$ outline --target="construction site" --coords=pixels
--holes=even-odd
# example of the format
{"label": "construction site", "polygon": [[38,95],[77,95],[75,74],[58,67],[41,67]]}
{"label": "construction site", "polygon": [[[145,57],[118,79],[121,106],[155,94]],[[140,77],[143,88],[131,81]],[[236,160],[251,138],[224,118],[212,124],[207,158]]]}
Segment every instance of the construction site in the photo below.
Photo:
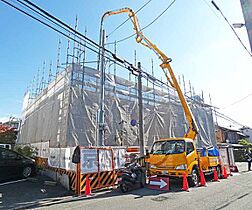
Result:
{"label": "construction site", "polygon": [[[41,72],[37,72],[36,80],[34,80],[32,86],[24,98],[24,104],[23,117],[18,138],[18,144],[28,144],[37,149],[39,162],[54,169],[56,173],[71,174],[76,172],[75,164],[70,161],[76,147],[95,148],[109,148],[121,150],[117,155],[113,152],[105,155],[105,159],[118,158],[119,168],[123,166],[126,152],[134,151],[145,155],[145,150],[151,147],[156,140],[184,136],[193,127],[188,122],[186,116],[175,86],[154,77],[153,68],[151,76],[141,68],[141,62],[133,64],[122,64],[114,53],[111,59],[100,52],[100,56],[89,49],[82,41],[76,32],[77,26],[76,20],[75,32],[68,36],[66,64],[62,67],[60,54],[61,50],[59,41],[56,76],[52,75],[51,68],[46,78],[44,66]],[[196,95],[189,81],[190,90],[186,90],[185,80],[182,75],[178,85],[184,86],[184,94],[198,126],[197,137],[195,141],[198,148],[209,148],[217,146],[215,136],[215,126],[213,118],[213,108],[209,105],[204,103],[203,95]],[[97,57],[98,61],[93,62],[86,59],[86,57]],[[110,168],[115,164],[109,161],[107,168],[115,170],[117,168]],[[116,43],[113,50],[116,52]],[[85,173],[91,172],[89,168]],[[98,188],[103,186],[92,186]],[[129,73],[124,74],[125,70]]]}
{"label": "construction site", "polygon": [[[184,77],[173,72],[172,59],[149,39],[142,30],[135,11],[127,7],[110,11],[105,11],[101,18],[99,44],[92,41],[85,35],[78,32],[78,20],[76,16],[75,27],[69,26],[30,2],[29,6],[59,23],[68,33],[64,33],[65,39],[58,42],[56,68],[52,69],[52,63],[48,68],[45,61],[42,68],[38,69],[24,96],[22,115],[17,141],[17,145],[27,145],[36,150],[36,164],[41,174],[50,177],[79,196],[83,195],[90,196],[91,192],[112,187],[118,186],[123,193],[128,192],[132,186],[137,185],[151,189],[169,191],[171,180],[178,179],[182,181],[182,186],[181,190],[189,192],[189,187],[202,186],[207,186],[205,176],[212,175],[211,179],[217,183],[221,179],[227,179],[234,172],[238,172],[233,155],[233,148],[217,144],[216,135],[222,136],[216,130],[216,107],[211,104],[211,98],[209,93],[210,103],[206,103],[204,91],[195,94],[195,89],[189,80]],[[136,44],[142,46],[147,51],[151,51],[160,63],[151,62],[151,69],[146,69],[144,64],[137,60],[137,51],[134,51],[134,61],[130,62],[118,56],[117,41],[113,45],[113,49],[106,47],[106,34],[102,24],[105,18],[120,15],[125,12],[133,27]],[[159,79],[156,72],[157,67],[161,70],[165,79]],[[130,172],[126,170],[132,163],[136,164]],[[218,6],[212,1],[213,6],[218,10]],[[62,47],[64,41],[67,47]]]}

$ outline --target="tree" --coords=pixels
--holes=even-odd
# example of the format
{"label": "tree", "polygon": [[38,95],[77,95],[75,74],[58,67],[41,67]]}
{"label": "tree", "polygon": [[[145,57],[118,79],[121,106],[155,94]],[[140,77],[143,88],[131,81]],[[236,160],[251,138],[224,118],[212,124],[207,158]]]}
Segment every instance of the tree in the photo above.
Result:
{"label": "tree", "polygon": [[38,153],[38,149],[32,146],[28,145],[16,145],[14,149],[16,151],[19,153],[29,157],[33,157],[32,158],[36,157]]}
{"label": "tree", "polygon": [[2,125],[0,125],[0,143],[9,144],[15,144],[16,138],[17,138],[16,133],[14,129],[8,126]]}
{"label": "tree", "polygon": [[250,151],[252,151],[252,143],[251,143],[246,139],[241,139],[240,141],[239,139],[239,144],[243,145],[244,147],[249,148]]}
{"label": "tree", "polygon": [[239,144],[243,145],[247,147],[252,147],[252,143],[251,143],[246,139],[241,139],[240,141],[239,139]]}

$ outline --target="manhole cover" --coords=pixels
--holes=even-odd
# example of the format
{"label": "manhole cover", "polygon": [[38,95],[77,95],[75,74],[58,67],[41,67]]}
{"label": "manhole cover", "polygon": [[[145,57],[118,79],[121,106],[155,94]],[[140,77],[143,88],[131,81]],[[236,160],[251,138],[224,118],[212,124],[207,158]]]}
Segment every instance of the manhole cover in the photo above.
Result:
{"label": "manhole cover", "polygon": [[163,196],[160,196],[153,198],[150,200],[157,201],[163,201],[168,199],[168,197]]}

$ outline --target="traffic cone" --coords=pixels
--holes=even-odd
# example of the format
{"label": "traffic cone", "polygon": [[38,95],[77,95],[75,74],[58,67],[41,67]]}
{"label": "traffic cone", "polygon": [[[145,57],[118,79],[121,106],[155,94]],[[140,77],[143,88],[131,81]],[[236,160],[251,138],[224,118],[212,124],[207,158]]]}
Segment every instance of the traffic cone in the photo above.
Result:
{"label": "traffic cone", "polygon": [[85,196],[90,196],[91,194],[91,190],[89,177],[87,175],[86,180],[85,192]]}
{"label": "traffic cone", "polygon": [[226,172],[226,167],[224,165],[223,172],[223,178],[226,179],[228,178],[227,171]]}
{"label": "traffic cone", "polygon": [[189,187],[186,175],[186,174],[184,171],[183,178],[183,185],[182,190],[189,192]]}
{"label": "traffic cone", "polygon": [[203,171],[201,169],[200,172],[200,184],[201,186],[205,186],[206,188],[207,185],[204,175]]}
{"label": "traffic cone", "polygon": [[214,169],[214,181],[219,181],[217,172],[215,166]]}

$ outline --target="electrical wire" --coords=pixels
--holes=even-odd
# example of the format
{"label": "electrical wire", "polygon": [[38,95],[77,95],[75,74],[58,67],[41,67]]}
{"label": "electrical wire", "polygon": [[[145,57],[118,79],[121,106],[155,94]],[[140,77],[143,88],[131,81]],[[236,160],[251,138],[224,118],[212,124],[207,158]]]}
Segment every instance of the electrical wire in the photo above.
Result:
{"label": "electrical wire", "polygon": [[[34,16],[21,9],[10,3],[4,0],[1,0],[1,1],[17,10],[22,13],[37,21],[46,26],[57,32],[66,37],[67,37],[73,41],[76,41],[77,43],[79,42],[70,37],[65,33],[64,33],[61,31],[42,21],[43,20],[40,20]],[[93,49],[89,47],[86,47],[89,49],[93,51],[94,52],[99,53]]]}
{"label": "electrical wire", "polygon": [[239,103],[251,96],[252,96],[252,93],[251,93],[246,96],[234,102],[228,106],[227,106],[223,108],[220,109],[225,109],[229,108],[229,107]]}
{"label": "electrical wire", "polygon": [[[81,45],[83,46],[85,45],[80,41],[78,41],[71,37],[69,37],[69,35],[59,30],[37,18],[23,10],[8,2],[4,0],[1,0],[1,1],[15,9],[24,14],[37,21],[42,24],[59,33],[64,36]],[[108,56],[104,55],[105,58],[110,60],[117,64],[118,65],[124,68],[129,70],[132,65],[128,61],[124,60],[123,61],[129,66],[124,65]],[[85,46],[87,48],[97,54],[99,54],[99,52],[91,48],[92,47]],[[112,54],[112,57],[116,55]]]}
{"label": "electrical wire", "polygon": [[[24,9],[26,7],[28,8],[35,13],[39,14],[41,16],[47,20],[51,22],[59,27],[63,29],[69,34],[75,35],[74,33],[67,29],[62,26],[55,21],[52,20],[48,17],[38,11],[37,11],[28,5],[25,4],[19,0],[16,1],[20,4],[20,7],[21,5]],[[90,43],[86,43],[88,44],[97,49],[98,49],[98,47]],[[84,39],[79,37],[78,38],[83,41],[84,41]]]}
{"label": "electrical wire", "polygon": [[203,0],[204,2],[214,14],[216,17],[220,19],[220,18],[217,14],[213,9],[209,3],[208,4],[207,0]]}
{"label": "electrical wire", "polygon": [[[68,36],[69,35],[57,29],[34,16],[23,10],[8,2],[4,0],[1,0],[1,1],[17,10],[22,13],[37,21],[46,26],[57,32],[66,37],[79,44],[84,46],[85,45],[81,42],[79,42],[73,38]],[[137,70],[132,64],[125,60],[119,59],[120,58],[115,59],[114,54],[107,50],[107,52],[111,53],[111,54],[114,59],[111,59],[111,57],[105,56],[107,59],[112,61],[119,66],[126,69],[131,71],[133,67],[133,69]],[[151,80],[151,82],[157,86],[162,88],[164,85],[168,87],[168,84],[162,81],[155,78],[146,72],[141,70],[142,73],[144,78]],[[99,45],[85,36],[78,32],[78,34],[88,41],[90,40],[92,44],[93,44],[100,47]],[[92,48],[85,46],[89,49],[94,52],[98,54],[100,52],[98,52]],[[75,32],[75,30],[70,27],[66,25],[67,27],[68,28]],[[193,101],[195,101],[195,100],[191,98],[186,96],[188,98]],[[54,20],[58,22],[58,18],[54,18]],[[221,116],[225,116],[224,115],[218,112]],[[59,21],[60,23],[64,23],[61,21]],[[225,117],[227,118],[232,120],[231,118]],[[233,120],[233,122],[237,122]]]}
{"label": "electrical wire", "polygon": [[[106,36],[107,38],[122,26],[129,20],[130,20],[130,17],[127,18],[127,19],[118,26],[111,32]],[[148,5],[152,0],[149,0],[149,1],[145,3],[142,7],[137,10],[135,14],[136,14],[141,11],[144,7]]]}
{"label": "electrical wire", "polygon": [[[155,19],[140,30],[141,31],[145,30],[147,28],[159,19],[170,7],[174,4],[176,0],[173,0],[168,6],[168,7],[159,14]],[[124,38],[120,40],[116,41],[116,43],[119,43],[129,39],[135,35],[137,34],[135,33],[131,34],[131,35]],[[110,43],[106,43],[106,45],[114,44],[114,41],[112,44],[112,42]]]}
{"label": "electrical wire", "polygon": [[[87,41],[95,45],[99,48],[104,48],[98,44],[94,41],[77,31],[71,27],[69,26],[65,23],[49,13],[41,8],[34,4],[28,0],[22,0],[24,1],[30,5],[46,15],[47,16],[56,21],[62,25],[66,28],[71,31],[75,34],[83,38]],[[112,52],[105,48],[104,49],[105,51],[111,54],[112,54]],[[5,2],[7,1],[4,0],[0,0]],[[19,1],[21,0],[17,0]]]}
{"label": "electrical wire", "polygon": [[216,116],[217,116],[225,120],[227,120],[227,121],[240,126],[243,127],[243,126],[248,127],[242,124],[227,116],[222,113],[219,112],[215,110],[215,112]]}
{"label": "electrical wire", "polygon": [[252,54],[251,53],[244,44],[238,35],[235,30],[224,15],[220,8],[218,7],[216,3],[212,0],[211,2],[214,6],[220,13],[229,26],[232,30],[235,35],[239,41],[240,43],[250,56],[252,57]]}

